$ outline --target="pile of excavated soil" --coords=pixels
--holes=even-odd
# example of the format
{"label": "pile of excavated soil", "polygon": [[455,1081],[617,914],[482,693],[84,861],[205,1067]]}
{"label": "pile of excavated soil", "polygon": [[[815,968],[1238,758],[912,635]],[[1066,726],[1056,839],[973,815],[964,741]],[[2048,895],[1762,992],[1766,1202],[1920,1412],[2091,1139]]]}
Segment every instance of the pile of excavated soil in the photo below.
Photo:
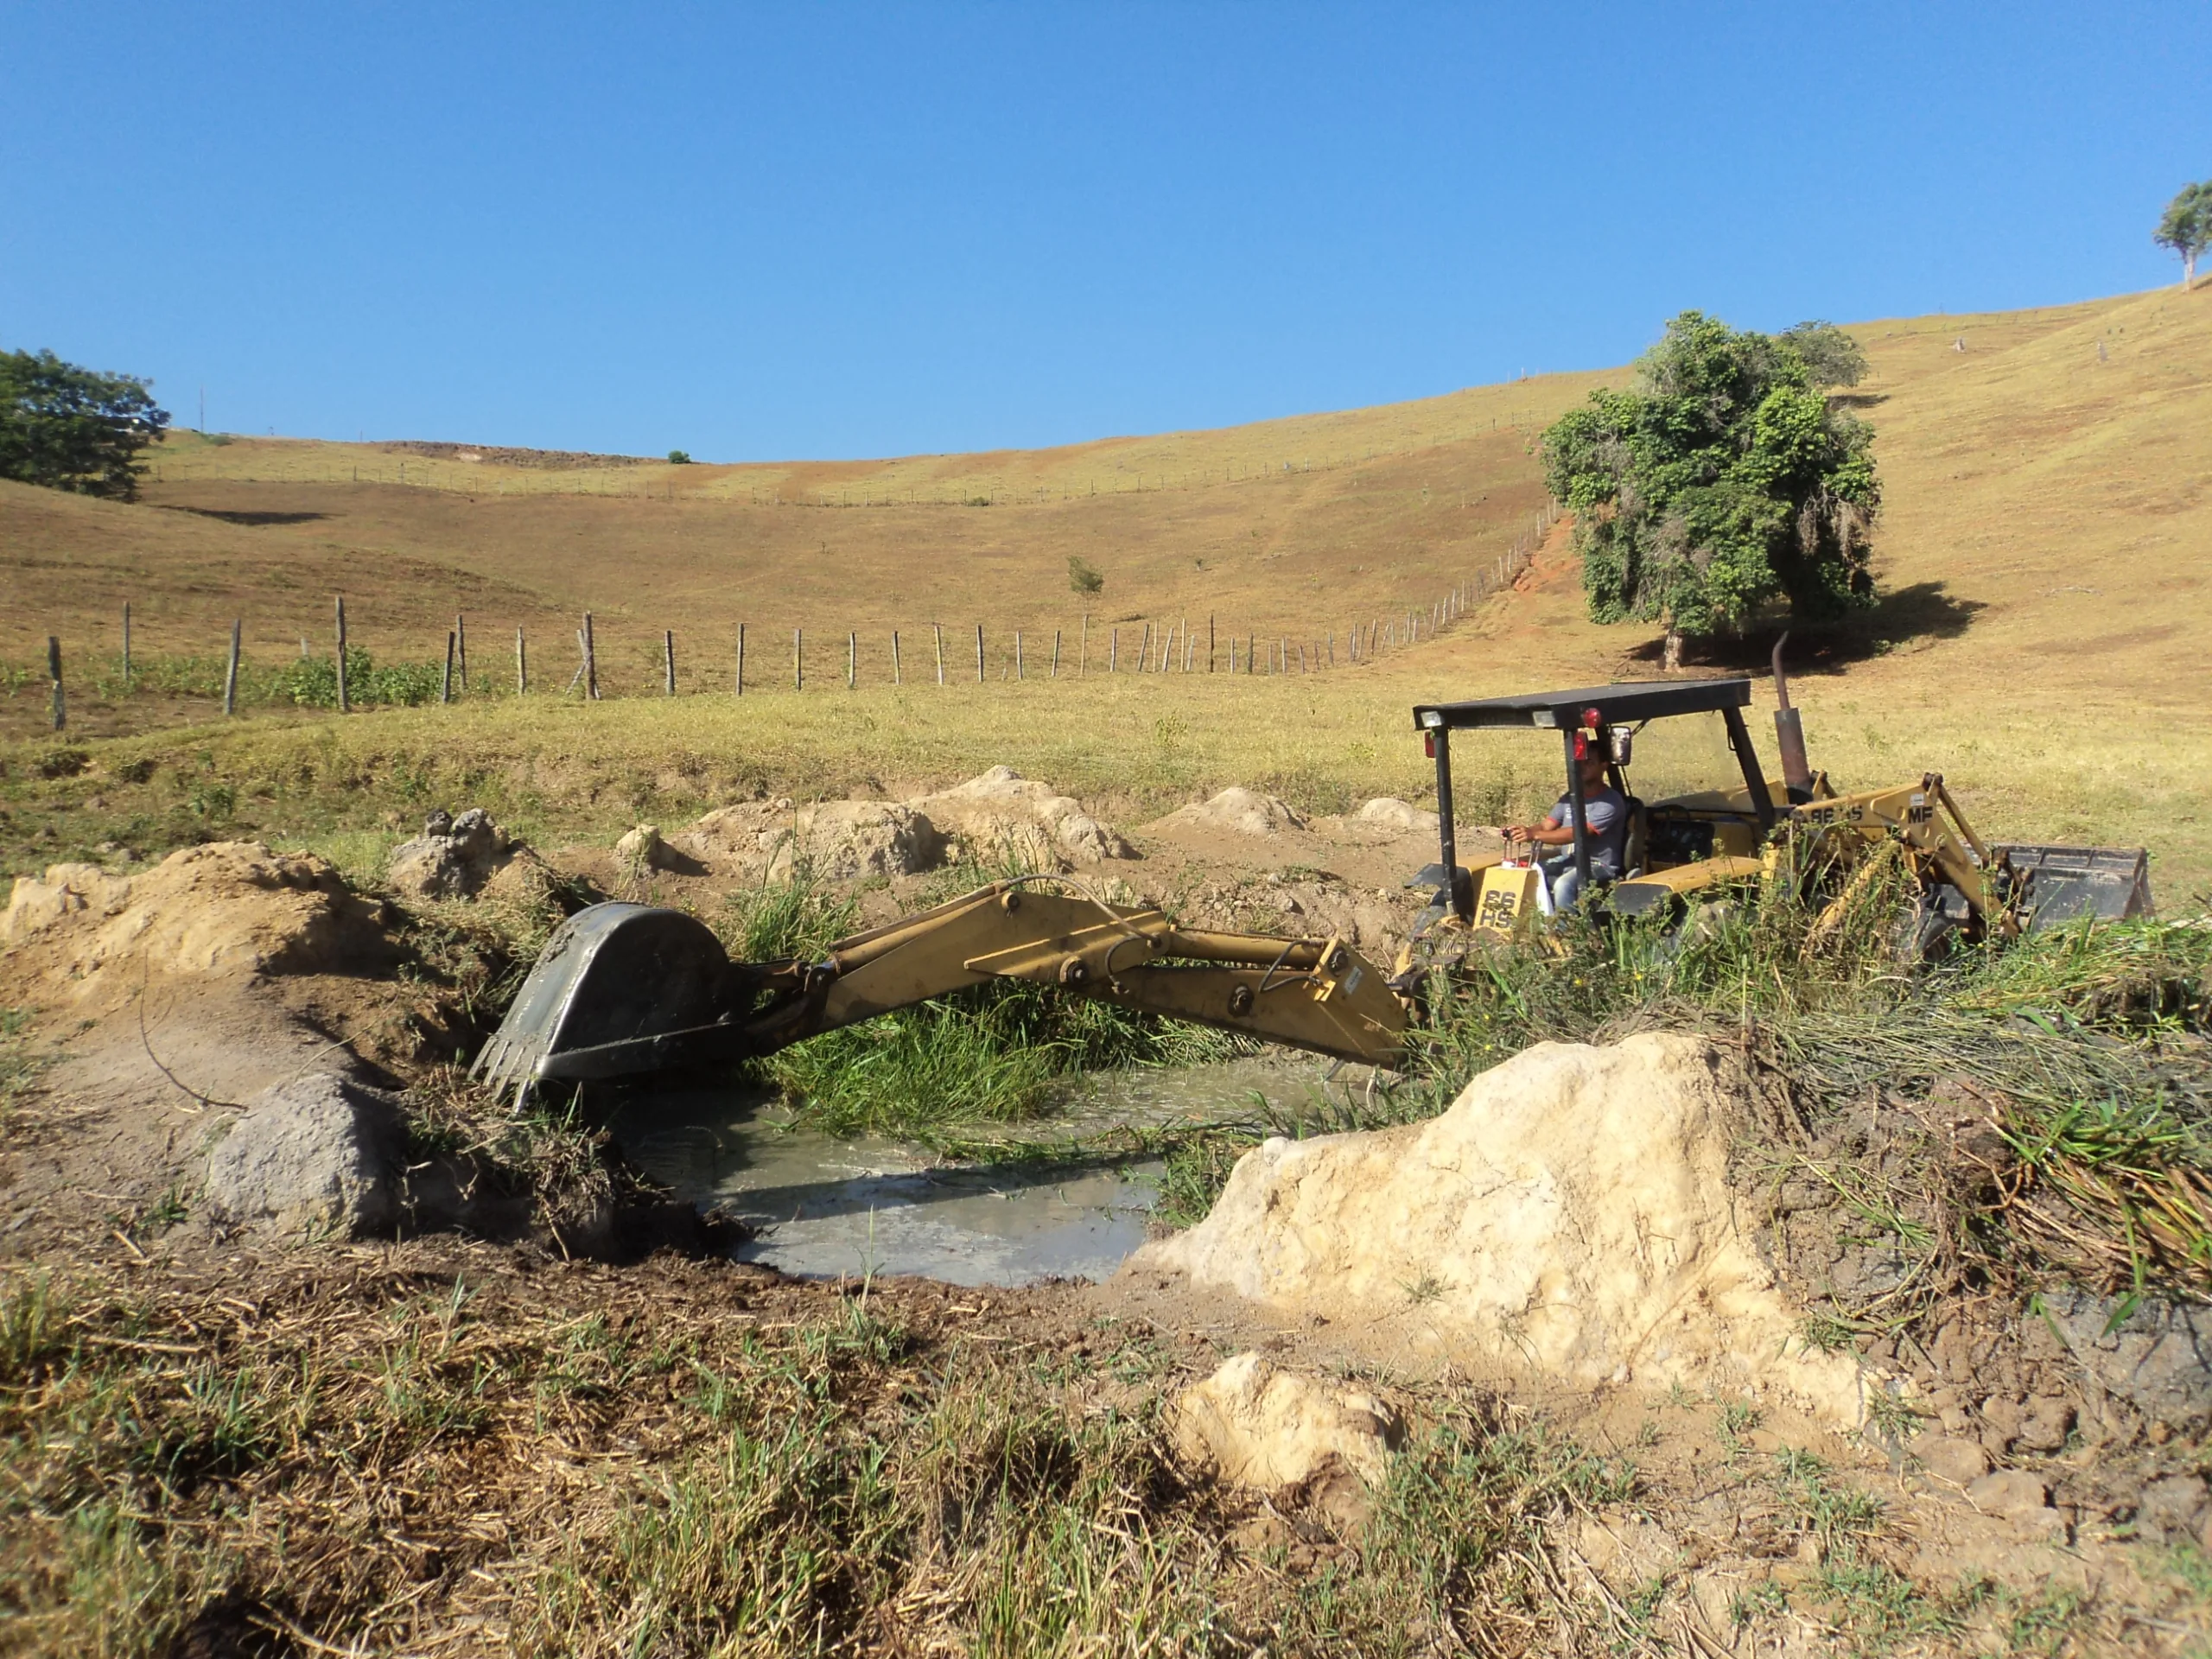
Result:
{"label": "pile of excavated soil", "polygon": [[279,855],[259,842],[219,842],[179,850],[144,874],[117,875],[89,864],[52,865],[42,878],[18,877],[0,926],[0,980],[44,1001],[56,996],[89,1012],[128,1001],[148,976],[191,977],[381,972],[397,958],[381,906],[355,895],[329,863],[309,855]]}
{"label": "pile of excavated soil", "polygon": [[701,861],[706,871],[755,880],[785,880],[802,860],[827,880],[918,875],[967,856],[985,863],[1008,861],[1049,873],[1133,855],[1129,846],[1113,828],[1090,815],[1078,801],[1001,765],[956,786],[901,802],[854,800],[798,804],[788,798],[741,804],[710,811],[671,841],[679,853]]}
{"label": "pile of excavated soil", "polygon": [[1631,1382],[1779,1395],[1833,1424],[1856,1425],[1865,1413],[1859,1369],[1851,1359],[1809,1351],[1796,1335],[1799,1316],[1737,1224],[1726,1172],[1739,1106],[1730,1073],[1713,1048],[1695,1038],[1649,1033],[1610,1047],[1542,1044],[1475,1078],[1444,1116],[1418,1126],[1295,1141],[1273,1138],[1243,1157],[1205,1222],[1138,1252],[1124,1274],[1169,1275],[1201,1292],[1225,1292],[1286,1313],[1376,1327],[1464,1363],[1592,1389]]}

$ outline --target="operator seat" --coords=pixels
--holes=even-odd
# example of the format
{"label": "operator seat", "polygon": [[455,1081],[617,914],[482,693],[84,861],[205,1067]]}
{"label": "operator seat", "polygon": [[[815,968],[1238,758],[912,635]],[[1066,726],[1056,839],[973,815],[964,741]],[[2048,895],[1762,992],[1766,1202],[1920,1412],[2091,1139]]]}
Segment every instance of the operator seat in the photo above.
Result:
{"label": "operator seat", "polygon": [[1629,812],[1623,854],[1624,878],[1635,878],[1643,874],[1648,849],[1649,819],[1647,804],[1636,795],[1624,795]]}

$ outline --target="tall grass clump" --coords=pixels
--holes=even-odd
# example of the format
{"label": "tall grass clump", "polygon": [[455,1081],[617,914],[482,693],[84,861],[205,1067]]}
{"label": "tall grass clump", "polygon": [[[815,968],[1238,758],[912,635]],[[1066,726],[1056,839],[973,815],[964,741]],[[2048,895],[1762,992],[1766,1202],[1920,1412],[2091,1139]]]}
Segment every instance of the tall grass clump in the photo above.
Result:
{"label": "tall grass clump", "polygon": [[[962,1123],[1007,1123],[1033,1117],[1044,1109],[1056,1083],[1078,1073],[1126,1066],[1190,1064],[1239,1052],[1234,1037],[1020,981],[982,985],[810,1039],[763,1061],[762,1070],[809,1124],[836,1135],[886,1134],[928,1139]],[[767,881],[734,896],[721,925],[725,944],[741,960],[817,957],[858,925],[858,900],[830,886],[802,860],[784,880]],[[971,865],[949,874],[925,899],[939,902],[991,880],[990,874]]]}

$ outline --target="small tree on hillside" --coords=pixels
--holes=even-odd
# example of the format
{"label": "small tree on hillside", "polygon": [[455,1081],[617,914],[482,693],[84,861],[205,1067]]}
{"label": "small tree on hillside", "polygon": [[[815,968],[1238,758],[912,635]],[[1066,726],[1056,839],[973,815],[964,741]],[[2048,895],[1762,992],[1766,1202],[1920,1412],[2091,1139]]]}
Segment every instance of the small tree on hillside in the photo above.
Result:
{"label": "small tree on hillside", "polygon": [[154,404],[148,382],[134,376],[103,374],[66,363],[49,351],[0,353],[0,477],[83,493],[127,499],[135,498],[138,453],[160,438],[170,416]]}
{"label": "small tree on hillside", "polygon": [[1096,594],[1103,590],[1105,580],[1103,574],[1077,556],[1071,555],[1068,561],[1069,579],[1071,591],[1084,594]]}
{"label": "small tree on hillside", "polygon": [[1853,336],[1826,321],[1807,321],[1788,329],[1778,337],[1781,342],[1795,349],[1806,365],[1812,385],[1819,388],[1856,385],[1864,378],[1867,366],[1863,352]]}
{"label": "small tree on hillside", "polygon": [[2185,290],[2193,283],[2196,258],[2212,246],[2212,181],[2188,184],[2171,202],[2152,236],[2155,243],[2177,253],[2183,263],[2183,285]]}
{"label": "small tree on hillside", "polygon": [[1593,620],[1656,620],[1666,626],[1665,664],[1678,667],[1684,638],[1738,631],[1776,601],[1807,620],[1836,616],[1872,601],[1867,534],[1880,502],[1867,425],[1830,404],[1819,388],[1825,377],[1863,365],[1854,341],[1827,325],[1804,325],[1826,366],[1817,373],[1792,339],[1737,330],[1694,311],[1672,320],[1662,341],[1640,360],[1634,390],[1600,390],[1547,430],[1542,444],[1550,490],[1574,512],[1588,611]]}

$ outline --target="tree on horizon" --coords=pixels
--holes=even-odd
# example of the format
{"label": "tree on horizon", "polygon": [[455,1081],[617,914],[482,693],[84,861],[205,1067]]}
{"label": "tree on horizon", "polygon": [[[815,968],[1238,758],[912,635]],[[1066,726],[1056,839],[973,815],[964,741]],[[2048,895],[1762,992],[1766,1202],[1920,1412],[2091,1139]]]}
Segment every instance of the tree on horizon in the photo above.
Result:
{"label": "tree on horizon", "polygon": [[2212,245],[2212,181],[2185,185],[2168,206],[2153,235],[2153,242],[2178,254],[2184,266],[2182,284],[2185,291],[2193,285],[2196,259]]}
{"label": "tree on horizon", "polygon": [[1741,632],[1763,609],[1780,602],[1802,620],[1831,619],[1873,602],[1868,534],[1881,502],[1868,425],[1831,401],[1824,387],[1857,382],[1866,365],[1855,340],[1830,324],[1805,324],[1780,336],[1738,330],[1694,310],[1672,319],[1662,340],[1638,361],[1632,390],[1601,389],[1548,429],[1541,442],[1550,491],[1574,513],[1588,612],[1593,621],[1656,620],[1665,626],[1664,665],[1678,668],[1685,639]]}
{"label": "tree on horizon", "polygon": [[149,382],[139,377],[102,373],[65,362],[50,351],[0,353],[0,478],[76,493],[126,500],[136,499],[139,452],[161,438],[171,417],[154,403]]}

